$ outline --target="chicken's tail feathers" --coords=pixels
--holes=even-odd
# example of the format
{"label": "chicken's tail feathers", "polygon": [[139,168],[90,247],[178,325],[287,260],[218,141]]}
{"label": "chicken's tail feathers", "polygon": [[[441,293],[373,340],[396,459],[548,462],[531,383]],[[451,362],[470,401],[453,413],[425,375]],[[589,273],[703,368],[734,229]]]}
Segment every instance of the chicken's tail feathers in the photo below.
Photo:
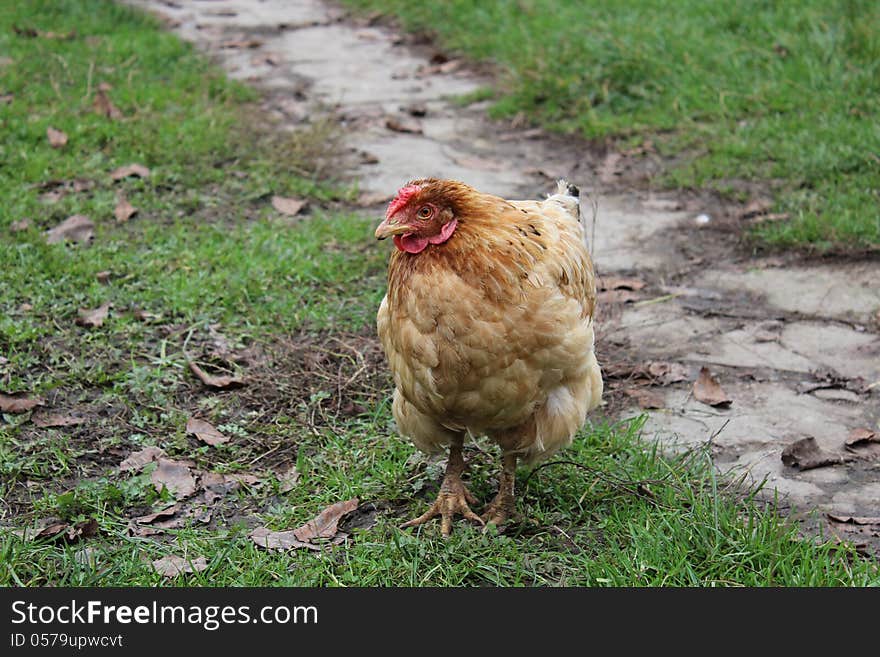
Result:
{"label": "chicken's tail feathers", "polygon": [[579,188],[563,179],[559,179],[557,183],[556,193],[548,196],[548,200],[556,202],[568,211],[574,220],[580,223],[581,219],[580,206],[580,201],[579,197],[580,193]]}
{"label": "chicken's tail feathers", "polygon": [[580,191],[578,187],[568,182],[564,179],[559,179],[557,182],[557,194],[571,196],[577,198],[580,196]]}

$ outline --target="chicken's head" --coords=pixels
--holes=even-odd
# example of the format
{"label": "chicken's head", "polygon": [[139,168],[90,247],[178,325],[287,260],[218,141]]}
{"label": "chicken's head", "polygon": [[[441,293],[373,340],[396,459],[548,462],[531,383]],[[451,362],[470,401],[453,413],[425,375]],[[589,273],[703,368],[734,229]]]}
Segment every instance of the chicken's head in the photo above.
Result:
{"label": "chicken's head", "polygon": [[452,236],[458,223],[451,205],[432,192],[431,185],[412,182],[401,188],[389,205],[384,220],[377,228],[375,232],[377,239],[393,238],[395,246],[400,250],[412,254],[421,253],[429,244],[438,245],[444,243]]}

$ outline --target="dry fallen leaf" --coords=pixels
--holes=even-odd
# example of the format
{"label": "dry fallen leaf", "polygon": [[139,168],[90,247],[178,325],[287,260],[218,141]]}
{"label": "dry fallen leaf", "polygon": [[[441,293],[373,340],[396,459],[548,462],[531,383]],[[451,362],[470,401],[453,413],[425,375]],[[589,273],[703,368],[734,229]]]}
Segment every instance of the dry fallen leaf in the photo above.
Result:
{"label": "dry fallen leaf", "polygon": [[272,196],[271,203],[274,209],[283,214],[289,216],[296,216],[305,206],[307,201],[301,199],[276,196]]}
{"label": "dry fallen leaf", "polygon": [[393,117],[389,117],[386,121],[385,125],[390,130],[401,133],[414,134],[421,134],[423,131],[421,125],[416,121],[397,118]]}
{"label": "dry fallen leaf", "polygon": [[75,543],[84,538],[88,538],[96,535],[98,531],[99,527],[98,521],[92,518],[72,525],[66,522],[52,522],[32,535],[28,536],[29,540],[50,539],[60,539],[66,543]]}
{"label": "dry fallen leaf", "polygon": [[149,312],[143,309],[135,309],[133,312],[133,317],[139,321],[146,322],[159,319],[162,316],[157,314]]}
{"label": "dry fallen leaf", "polygon": [[134,163],[117,168],[110,173],[110,176],[113,181],[118,181],[131,176],[142,178],[146,178],[150,176],[150,169],[140,164]]}
{"label": "dry fallen leaf", "polygon": [[853,459],[849,457],[844,457],[826,452],[820,448],[815,438],[811,436],[799,440],[786,446],[782,453],[781,458],[785,465],[803,470],[838,464]]}
{"label": "dry fallen leaf", "polygon": [[134,518],[134,521],[139,524],[149,524],[154,522],[157,520],[171,517],[177,514],[180,509],[180,504],[178,503],[165,508],[154,513]]}
{"label": "dry fallen leaf", "polygon": [[7,93],[5,94],[0,94],[0,105],[4,105],[13,103],[14,98],[14,94]]}
{"label": "dry fallen leaf", "polygon": [[89,242],[94,234],[94,224],[89,218],[83,215],[72,215],[57,226],[46,232],[46,244],[53,244],[65,241],[71,241],[77,243]]}
{"label": "dry fallen leaf", "polygon": [[602,276],[598,280],[599,290],[616,290],[620,289],[636,291],[643,289],[646,285],[644,281],[633,277]]}
{"label": "dry fallen leaf", "polygon": [[774,204],[770,199],[764,198],[757,198],[751,200],[745,207],[740,214],[740,219],[748,219],[767,214]]}
{"label": "dry fallen leaf", "polygon": [[97,272],[95,276],[97,281],[102,284],[109,284],[111,275],[111,271],[106,270],[99,272]]}
{"label": "dry fallen leaf", "polygon": [[10,232],[20,232],[28,229],[31,225],[29,219],[25,218],[14,222],[10,226]]}
{"label": "dry fallen leaf", "polygon": [[95,309],[84,309],[82,308],[78,310],[78,316],[75,321],[76,324],[88,328],[96,328],[102,326],[108,316],[109,310],[112,306],[110,302],[106,302]]}
{"label": "dry fallen leaf", "polygon": [[872,442],[880,442],[880,434],[872,430],[865,428],[856,428],[850,431],[845,443],[849,447]]}
{"label": "dry fallen leaf", "polygon": [[47,131],[47,136],[49,143],[52,148],[61,148],[68,143],[68,136],[64,132],[48,126]]}
{"label": "dry fallen leaf", "polygon": [[20,396],[14,396],[0,393],[0,412],[15,414],[27,412],[44,403],[42,399],[38,397],[34,398],[28,398]]}
{"label": "dry fallen leaf", "polygon": [[243,39],[239,40],[231,40],[222,42],[219,47],[225,49],[252,49],[257,48],[263,45],[263,41],[256,39]]}
{"label": "dry fallen leaf", "polygon": [[190,362],[189,365],[193,373],[208,387],[219,389],[227,389],[241,386],[245,383],[243,379],[234,375],[211,375],[206,372],[194,362]]}
{"label": "dry fallen leaf", "polygon": [[190,559],[174,555],[169,555],[160,559],[152,561],[152,565],[155,571],[164,577],[169,578],[173,578],[181,574],[205,571],[208,565],[205,557],[198,557]]}
{"label": "dry fallen leaf", "polygon": [[86,421],[84,418],[67,415],[57,414],[36,414],[30,419],[35,426],[42,428],[58,427],[73,426],[82,424]]}
{"label": "dry fallen leaf", "polygon": [[122,112],[113,104],[109,97],[108,92],[111,88],[109,84],[101,82],[95,92],[93,103],[93,111],[97,113],[113,120],[121,119],[123,116]]}
{"label": "dry fallen leaf", "polygon": [[648,375],[658,380],[661,384],[666,385],[678,382],[690,380],[690,371],[688,367],[680,363],[661,361],[653,361],[646,364],[645,369]]}
{"label": "dry fallen leaf", "polygon": [[865,525],[871,525],[876,524],[880,525],[880,517],[864,516],[858,516],[838,515],[827,513],[827,517],[834,522],[846,524]]}
{"label": "dry fallen leaf", "polygon": [[280,492],[285,493],[293,489],[297,483],[300,475],[295,465],[291,465],[291,466],[277,474],[280,485]]}
{"label": "dry fallen leaf", "polygon": [[114,210],[114,215],[118,223],[128,222],[128,220],[138,212],[138,209],[131,205],[129,201],[124,197],[126,196],[120,194],[118,197],[116,206]]}
{"label": "dry fallen leaf", "polygon": [[132,470],[138,472],[144,468],[148,464],[157,460],[165,455],[165,451],[159,447],[150,446],[131,454],[124,460],[120,464],[119,469],[123,472]]}
{"label": "dry fallen leaf", "polygon": [[228,442],[229,438],[224,435],[208,422],[197,418],[191,418],[187,421],[186,428],[186,433],[195,435],[197,439],[211,446],[214,446]]}
{"label": "dry fallen leaf", "polygon": [[644,388],[625,389],[625,394],[634,399],[642,409],[660,409],[665,407],[664,395],[658,391]]}
{"label": "dry fallen leaf", "polygon": [[183,499],[196,492],[196,483],[189,466],[183,463],[170,459],[160,457],[157,462],[159,466],[151,473],[151,480],[157,491],[161,492],[163,488],[167,489],[178,499]]}
{"label": "dry fallen leaf", "polygon": [[732,403],[732,399],[726,395],[718,382],[711,374],[708,368],[702,367],[698,377],[694,384],[693,391],[694,398],[698,401],[715,407],[728,405]]}
{"label": "dry fallen leaf", "polygon": [[257,546],[268,549],[287,550],[293,548],[304,548],[312,550],[321,550],[322,546],[297,539],[293,530],[281,531],[272,531],[265,527],[257,527],[251,532],[250,537]]}
{"label": "dry fallen leaf", "polygon": [[316,538],[331,538],[336,535],[339,521],[341,517],[357,508],[359,502],[357,498],[335,503],[327,507],[317,516],[308,522],[294,530],[295,537],[302,541],[310,541]]}
{"label": "dry fallen leaf", "polygon": [[602,305],[611,304],[624,304],[638,301],[642,297],[636,292],[625,289],[615,289],[611,290],[603,290],[598,292],[597,297],[598,303]]}

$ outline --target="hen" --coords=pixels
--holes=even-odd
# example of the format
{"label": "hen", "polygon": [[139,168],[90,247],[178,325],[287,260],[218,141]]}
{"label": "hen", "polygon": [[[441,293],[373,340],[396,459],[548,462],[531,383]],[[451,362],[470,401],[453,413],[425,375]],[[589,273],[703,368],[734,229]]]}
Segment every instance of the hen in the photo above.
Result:
{"label": "hen", "polygon": [[[397,192],[375,234],[378,239],[392,237],[396,247],[389,262],[387,293],[378,311],[377,328],[396,385],[392,409],[399,431],[427,453],[449,448],[448,464],[437,500],[427,512],[402,526],[420,525],[439,515],[442,535],[449,536],[455,513],[480,524],[503,524],[515,510],[514,483],[518,457],[531,464],[570,444],[588,412],[599,404],[604,384],[594,351],[593,316],[596,298],[593,270],[580,220],[577,188],[560,180],[556,193],[543,201],[510,201],[480,192],[458,181],[431,179],[413,180]],[[477,502],[460,478],[465,468],[462,449],[465,437],[485,436],[501,446],[503,456],[499,492],[480,518],[470,507]]]}

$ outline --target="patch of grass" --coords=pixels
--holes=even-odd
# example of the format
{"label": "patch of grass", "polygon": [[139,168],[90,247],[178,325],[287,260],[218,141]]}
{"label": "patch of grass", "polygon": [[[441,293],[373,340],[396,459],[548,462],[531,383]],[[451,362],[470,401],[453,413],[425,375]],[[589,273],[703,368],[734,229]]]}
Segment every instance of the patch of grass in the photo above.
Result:
{"label": "patch of grass", "polygon": [[[699,450],[677,458],[664,457],[638,440],[639,421],[613,427],[598,427],[581,437],[565,458],[590,469],[588,473],[565,463],[537,471],[521,492],[519,507],[524,516],[506,535],[485,534],[460,521],[449,540],[441,539],[436,525],[415,533],[398,530],[402,512],[390,502],[409,499],[418,491],[427,492],[436,482],[437,466],[423,467],[411,475],[410,446],[388,435],[387,411],[376,419],[351,423],[344,435],[324,433],[315,441],[312,455],[301,458],[302,478],[294,491],[278,496],[264,490],[268,503],[259,520],[271,528],[286,529],[308,520],[324,505],[354,496],[379,502],[377,524],[367,529],[353,529],[350,543],[320,554],[304,550],[278,554],[257,548],[248,537],[249,526],[232,521],[210,532],[193,527],[169,531],[168,542],[129,537],[126,522],[105,502],[84,492],[77,501],[101,522],[102,536],[89,542],[88,560],[83,558],[82,546],[24,542],[11,536],[0,542],[0,582],[28,585],[153,585],[163,583],[147,562],[171,552],[195,558],[204,555],[210,565],[206,571],[176,578],[176,583],[194,585],[522,586],[543,585],[608,585],[685,586],[744,585],[853,586],[879,583],[876,564],[856,556],[849,547],[800,540],[794,529],[747,497],[738,501],[733,488],[719,491],[707,453]],[[478,497],[487,498],[492,489],[486,474],[497,469],[497,455],[471,450],[472,488]],[[650,480],[650,498],[636,494],[636,480]]]}
{"label": "patch of grass", "polygon": [[630,144],[650,138],[662,154],[672,157],[663,182],[671,186],[714,189],[725,192],[739,188],[738,181],[764,181],[774,192],[777,212],[789,212],[792,220],[760,229],[761,238],[775,244],[825,249],[880,247],[880,5],[869,0],[713,3],[704,1],[632,0],[622,2],[530,0],[419,2],[412,0],[346,0],[350,6],[394,13],[407,28],[433,31],[445,45],[471,57],[496,63],[503,72],[500,84],[503,95],[494,108],[495,115],[508,116],[522,111],[549,127],[591,138],[616,137]]}
{"label": "patch of grass", "polygon": [[[321,121],[281,142],[246,128],[255,94],[228,79],[142,14],[108,2],[83,1],[14,3],[0,0],[0,43],[12,61],[2,64],[1,90],[14,96],[0,116],[5,134],[0,172],[0,385],[3,391],[42,396],[46,407],[34,413],[0,415],[0,585],[546,585],[862,585],[878,582],[876,563],[860,558],[851,547],[798,539],[795,529],[728,482],[719,482],[703,452],[671,458],[639,440],[639,421],[587,429],[560,464],[520,476],[520,519],[503,535],[485,535],[459,522],[450,541],[440,539],[436,524],[413,533],[396,529],[401,520],[421,512],[436,491],[441,467],[414,456],[412,445],[396,436],[390,413],[390,384],[372,326],[383,285],[384,257],[369,233],[370,220],[333,209],[349,193],[325,178],[333,163],[333,126]],[[247,537],[256,525],[285,529],[298,526],[333,502],[358,496],[365,528],[345,525],[350,541],[325,552],[266,553]],[[154,463],[137,472],[119,470],[122,458],[154,445],[201,477],[199,492],[182,501],[177,526],[150,535],[134,520],[175,502],[170,492],[153,485]],[[22,536],[20,531],[54,519],[71,524],[96,519],[99,533],[74,544]],[[44,231],[74,212],[90,216],[96,225],[92,244],[45,244]],[[471,488],[484,501],[494,492],[499,454],[470,446]],[[169,554],[207,558],[208,570],[167,581],[154,572],[149,562]],[[193,359],[209,369],[243,376],[241,389],[208,390],[189,371]],[[270,206],[271,194],[302,195],[312,206],[303,217],[284,221]],[[230,439],[217,447],[202,444],[184,430],[191,416],[211,422]],[[111,120],[91,112],[93,90],[105,81],[124,118]],[[88,328],[75,324],[78,309],[114,304],[104,325]],[[109,170],[134,161],[151,167],[150,178],[111,182]],[[207,495],[204,478],[232,472],[255,477]],[[123,225],[111,218],[118,193],[124,193],[140,212]],[[49,180],[89,181],[55,200],[41,198]],[[15,35],[12,24],[45,32],[77,32],[70,41]],[[69,145],[56,151],[45,142],[49,125],[69,133]],[[38,414],[55,413],[81,421],[67,426],[39,427]],[[295,464],[300,478],[289,491],[282,486],[281,474]],[[11,233],[11,225],[25,217],[32,227]]]}

